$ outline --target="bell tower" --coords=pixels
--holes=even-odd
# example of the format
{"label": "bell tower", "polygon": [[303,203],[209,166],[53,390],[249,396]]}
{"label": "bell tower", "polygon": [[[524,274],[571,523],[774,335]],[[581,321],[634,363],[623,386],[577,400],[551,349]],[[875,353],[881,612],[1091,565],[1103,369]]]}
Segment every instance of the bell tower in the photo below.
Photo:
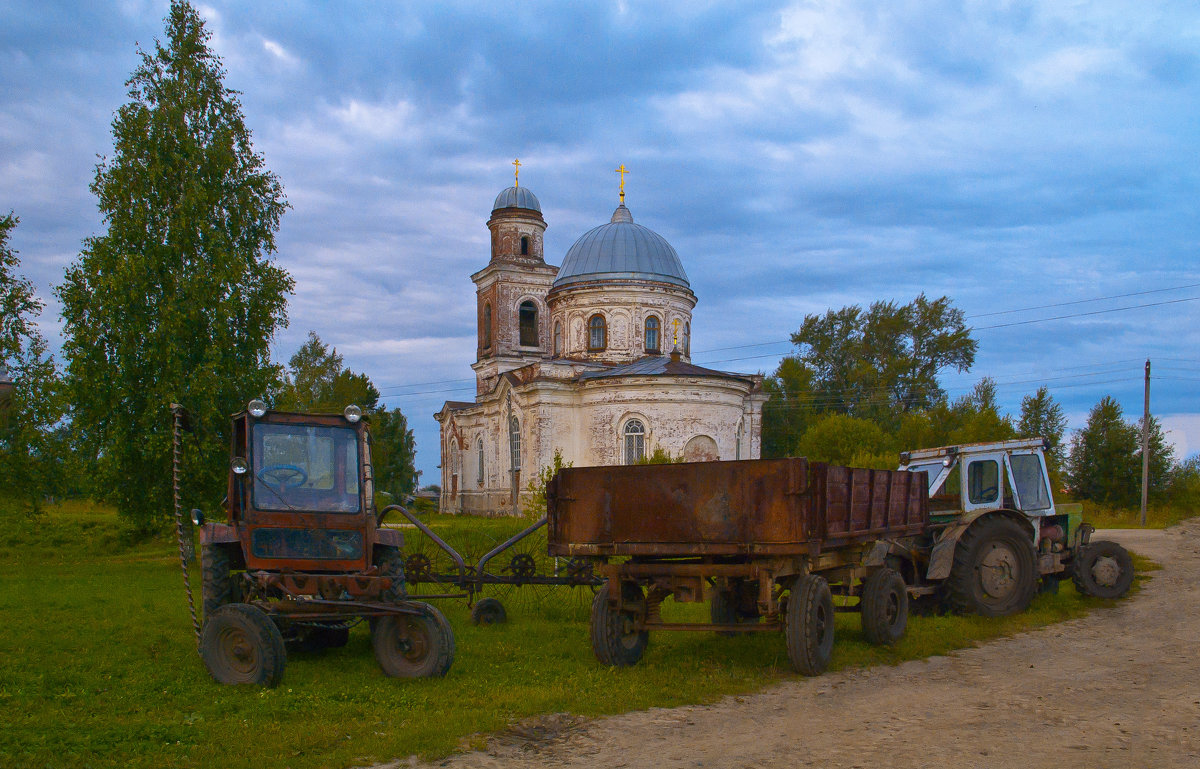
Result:
{"label": "bell tower", "polygon": [[490,232],[490,257],[488,266],[471,276],[477,288],[477,359],[473,367],[477,374],[477,391],[481,394],[490,390],[496,377],[505,372],[551,356],[546,295],[557,273],[557,268],[546,264],[543,257],[543,236],[547,227],[537,197],[519,182],[520,161],[515,159],[514,185],[504,190],[497,196],[487,226]]}

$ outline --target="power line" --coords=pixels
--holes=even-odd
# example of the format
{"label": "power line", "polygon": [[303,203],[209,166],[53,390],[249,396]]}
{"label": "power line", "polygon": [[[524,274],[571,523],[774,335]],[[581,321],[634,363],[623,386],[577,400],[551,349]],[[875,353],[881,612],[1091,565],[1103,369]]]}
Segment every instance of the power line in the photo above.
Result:
{"label": "power line", "polygon": [[1071,301],[1038,306],[976,314],[966,317],[971,318],[985,317],[1065,306],[1138,296],[1200,287],[1200,282],[1181,286],[1164,288],[1089,299]]}
{"label": "power line", "polygon": [[1138,305],[1125,307],[1071,314],[1046,318],[1000,324],[989,326],[973,327],[973,331],[1001,328],[1073,318],[1097,315],[1143,308],[1167,305],[1200,300],[1200,296]]}

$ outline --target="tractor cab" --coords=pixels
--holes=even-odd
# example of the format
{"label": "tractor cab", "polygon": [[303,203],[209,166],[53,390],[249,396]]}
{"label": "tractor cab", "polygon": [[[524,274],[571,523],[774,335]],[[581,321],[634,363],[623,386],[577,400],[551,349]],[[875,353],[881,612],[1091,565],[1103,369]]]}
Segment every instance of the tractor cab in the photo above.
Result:
{"label": "tractor cab", "polygon": [[332,571],[363,570],[369,565],[369,555],[378,532],[374,510],[369,434],[358,407],[348,407],[343,415],[301,414],[268,411],[260,402],[252,402],[247,410],[234,415],[227,506],[230,523],[237,528],[247,568]]}

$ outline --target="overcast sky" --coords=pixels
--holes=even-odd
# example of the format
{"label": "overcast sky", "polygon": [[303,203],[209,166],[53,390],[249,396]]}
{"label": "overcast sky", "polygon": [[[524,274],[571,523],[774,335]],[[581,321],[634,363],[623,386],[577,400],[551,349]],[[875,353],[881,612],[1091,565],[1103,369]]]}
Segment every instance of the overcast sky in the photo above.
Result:
{"label": "overcast sky", "polygon": [[[555,265],[578,236],[609,218],[617,202],[617,165],[627,166],[626,199],[635,219],[675,245],[699,299],[694,324],[694,362],[728,370],[772,372],[805,314],[878,300],[948,295],[967,313],[981,347],[973,371],[944,377],[953,398],[987,375],[998,381],[1002,406],[1018,414],[1021,398],[1045,382],[1078,428],[1101,396],[1114,395],[1131,419],[1141,415],[1143,361],[1153,360],[1152,406],[1182,455],[1200,452],[1200,215],[1200,6],[1195,2],[878,2],[874,3],[492,2],[469,3],[220,2],[198,5],[267,166],[280,177],[292,207],[282,221],[277,259],[296,279],[289,326],[274,342],[275,357],[285,362],[313,329],[377,384],[389,406],[402,406],[416,435],[422,483],[437,482],[437,427],[432,415],[444,400],[472,398],[476,300],[469,276],[489,259],[487,221],[495,194],[512,183],[512,159],[521,159],[521,182],[540,198],[547,223],[545,258]],[[48,308],[41,325],[58,345],[59,309],[51,293],[86,237],[103,231],[89,184],[98,156],[111,153],[110,124],[142,48],[163,36],[166,1],[66,2],[8,0],[0,6],[0,209],[22,219],[11,240]]]}

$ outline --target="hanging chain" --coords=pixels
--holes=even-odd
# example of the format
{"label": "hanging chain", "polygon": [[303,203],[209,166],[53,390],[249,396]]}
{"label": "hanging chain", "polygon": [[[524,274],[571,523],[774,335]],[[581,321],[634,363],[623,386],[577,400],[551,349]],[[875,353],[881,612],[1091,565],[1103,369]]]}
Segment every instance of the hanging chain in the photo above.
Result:
{"label": "hanging chain", "polygon": [[185,547],[185,537],[182,511],[180,481],[181,468],[183,407],[178,404],[171,404],[174,420],[172,464],[174,511],[181,567],[189,609],[197,646],[199,648],[201,633],[201,626],[196,612],[188,567],[188,558]]}

